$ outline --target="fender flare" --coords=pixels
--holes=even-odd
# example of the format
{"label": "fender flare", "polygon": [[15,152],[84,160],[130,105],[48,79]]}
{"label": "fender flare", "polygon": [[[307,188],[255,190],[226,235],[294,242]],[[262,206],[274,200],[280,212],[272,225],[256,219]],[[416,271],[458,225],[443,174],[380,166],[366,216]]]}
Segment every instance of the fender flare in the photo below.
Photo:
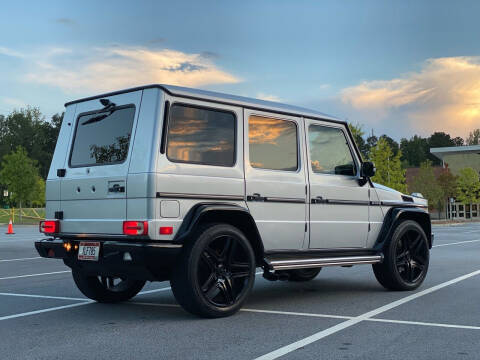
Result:
{"label": "fender flare", "polygon": [[392,235],[398,223],[403,220],[407,219],[416,221],[422,228],[426,234],[430,249],[432,248],[433,242],[433,237],[431,227],[431,221],[429,213],[425,210],[418,207],[391,207],[388,211],[384,218],[383,224],[374,246],[374,250],[382,251],[387,241]]}
{"label": "fender flare", "polygon": [[202,224],[206,222],[221,222],[230,224],[240,229],[248,238],[252,246],[256,256],[257,263],[262,263],[264,258],[264,249],[263,242],[255,222],[252,216],[247,208],[235,204],[227,203],[198,203],[191,208],[186,215],[180,227],[173,240],[176,243],[185,243],[198,228]]}

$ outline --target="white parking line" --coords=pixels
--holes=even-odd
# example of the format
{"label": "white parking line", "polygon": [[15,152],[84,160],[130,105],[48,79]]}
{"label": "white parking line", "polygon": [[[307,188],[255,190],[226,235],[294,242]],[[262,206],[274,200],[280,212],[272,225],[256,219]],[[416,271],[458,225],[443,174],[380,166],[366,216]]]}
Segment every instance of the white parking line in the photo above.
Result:
{"label": "white parking line", "polygon": [[424,322],[420,322],[408,321],[398,320],[382,319],[373,318],[369,319],[366,319],[366,321],[375,322],[391,323],[396,324],[417,325],[424,326],[438,327],[449,328],[467,329],[476,330],[480,330],[480,326],[457,325],[455,324],[436,323]]}
{"label": "white parking line", "polygon": [[27,260],[42,259],[42,257],[29,257],[31,258],[26,258],[10,259],[4,259],[0,260],[0,263],[5,262],[22,261]]}
{"label": "white parking line", "polygon": [[43,295],[26,294],[10,293],[0,293],[0,296],[5,296],[24,297],[31,298],[50,299],[63,300],[84,301],[89,301],[89,299],[85,298],[64,297],[53,296]]}
{"label": "white parking line", "polygon": [[33,311],[17,314],[0,317],[0,321],[12,319],[22,317],[39,314],[54,311],[59,310],[76,307],[90,304],[94,302],[93,300],[89,300],[91,301],[86,301],[78,303],[61,306],[50,308],[39,310]]}
{"label": "white parking line", "polygon": [[438,247],[454,245],[462,244],[467,243],[480,242],[480,239],[478,239],[474,240],[462,241],[458,242],[450,243],[434,245],[433,248]]}
{"label": "white parking line", "polygon": [[480,274],[480,270],[478,270],[442,283],[427,289],[395,301],[363,314],[331,327],[314,334],[310,336],[278,349],[257,358],[255,360],[272,360],[287,354],[300,348],[315,342],[340,331],[392,309],[413,300],[426,295],[443,288]]}
{"label": "white parking line", "polygon": [[[463,329],[480,330],[480,326],[475,326],[451,324],[439,323],[421,322],[409,321],[386,319],[369,318],[364,320],[364,321],[411,325],[428,326],[436,327],[453,328]],[[324,314],[312,313],[292,312],[271,310],[243,308],[239,311],[245,312],[249,312],[270,314],[294,316],[300,316],[320,318],[343,319],[356,319],[352,316],[347,316]],[[159,307],[169,307],[180,308],[180,305],[176,304],[157,303],[145,302],[129,302],[125,304]]]}
{"label": "white parking line", "polygon": [[48,275],[66,273],[70,273],[71,271],[72,270],[68,270],[64,271],[61,271],[44,273],[32,274],[15,276],[3,277],[0,278],[0,280],[14,279],[21,278],[31,277]]}

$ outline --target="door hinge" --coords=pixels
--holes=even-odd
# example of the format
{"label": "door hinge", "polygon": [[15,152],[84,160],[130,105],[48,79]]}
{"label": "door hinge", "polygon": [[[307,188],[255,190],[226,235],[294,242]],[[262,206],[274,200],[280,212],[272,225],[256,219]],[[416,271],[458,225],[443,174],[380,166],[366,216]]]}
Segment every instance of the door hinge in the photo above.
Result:
{"label": "door hinge", "polygon": [[66,173],[66,169],[57,169],[57,176],[60,177],[65,177]]}
{"label": "door hinge", "polygon": [[307,232],[307,223],[305,223],[305,232]]}
{"label": "door hinge", "polygon": [[63,211],[55,211],[54,215],[55,219],[59,220],[63,220],[64,216],[64,215]]}

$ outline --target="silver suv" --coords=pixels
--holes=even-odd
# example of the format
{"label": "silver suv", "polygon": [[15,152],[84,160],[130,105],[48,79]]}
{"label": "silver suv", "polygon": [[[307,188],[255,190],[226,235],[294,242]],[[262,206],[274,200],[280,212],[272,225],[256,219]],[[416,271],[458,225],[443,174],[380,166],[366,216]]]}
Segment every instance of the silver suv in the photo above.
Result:
{"label": "silver suv", "polygon": [[405,195],[370,181],[376,170],[371,162],[363,162],[346,123],[321,113],[288,105],[199,90],[163,85],[149,85],[68,102],[47,181],[47,220],[40,223],[40,230],[50,237],[34,243],[41,256],[62,259],[72,270],[74,281],[84,295],[99,302],[127,301],[139,292],[147,281],[169,281],[177,301],[189,312],[206,317],[228,316],[238,311],[251,291],[258,266],[267,280],[307,281],[316,278],[322,267],[373,264],[374,275],[384,287],[394,290],[413,290],[423,282],[429,265],[429,252],[433,238],[425,199]]}

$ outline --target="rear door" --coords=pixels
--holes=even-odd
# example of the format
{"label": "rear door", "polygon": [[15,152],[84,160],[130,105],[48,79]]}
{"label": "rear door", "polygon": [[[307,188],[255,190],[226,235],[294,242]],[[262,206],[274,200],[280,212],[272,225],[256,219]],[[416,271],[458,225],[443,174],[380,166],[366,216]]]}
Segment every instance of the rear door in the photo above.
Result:
{"label": "rear door", "polygon": [[248,207],[256,223],[266,250],[291,249],[300,249],[304,247],[304,241],[306,237],[306,213],[307,209],[306,198],[306,179],[303,146],[303,118],[288,116],[249,110],[244,110],[245,126],[245,174],[247,201]]}
{"label": "rear door", "polygon": [[61,233],[118,234],[123,234],[122,224],[126,217],[127,178],[129,163],[138,115],[140,110],[142,91],[137,91],[103,98],[91,100],[77,104],[74,121],[71,125],[73,130],[64,166],[65,170],[65,176],[61,182],[61,209],[63,213],[63,220],[61,226]]}

